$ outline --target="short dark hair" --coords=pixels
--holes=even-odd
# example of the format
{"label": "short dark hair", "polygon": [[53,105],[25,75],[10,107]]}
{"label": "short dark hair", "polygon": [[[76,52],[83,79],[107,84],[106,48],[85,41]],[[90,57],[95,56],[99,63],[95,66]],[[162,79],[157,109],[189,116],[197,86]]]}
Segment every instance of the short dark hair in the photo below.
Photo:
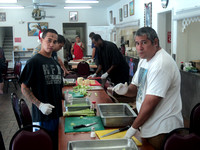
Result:
{"label": "short dark hair", "polygon": [[57,39],[58,43],[64,43],[65,45],[66,41],[63,35],[58,34],[58,41]]}
{"label": "short dark hair", "polygon": [[75,38],[79,37],[80,39],[80,36],[76,36]]}
{"label": "short dark hair", "polygon": [[48,29],[44,30],[44,32],[42,34],[42,35],[43,40],[46,36],[48,32],[57,34],[58,35],[57,31],[53,29]]}
{"label": "short dark hair", "polygon": [[91,38],[96,34],[93,32],[91,32],[89,35],[90,39]]}
{"label": "short dark hair", "polygon": [[92,40],[99,41],[97,40],[102,40],[101,36],[98,34],[94,34],[92,38]]}
{"label": "short dark hair", "polygon": [[136,36],[142,36],[146,35],[147,37],[147,39],[149,39],[153,45],[155,39],[157,38],[158,40],[158,46],[161,46],[159,44],[159,40],[158,36],[156,32],[153,28],[149,27],[143,27],[139,29],[136,31],[135,37]]}

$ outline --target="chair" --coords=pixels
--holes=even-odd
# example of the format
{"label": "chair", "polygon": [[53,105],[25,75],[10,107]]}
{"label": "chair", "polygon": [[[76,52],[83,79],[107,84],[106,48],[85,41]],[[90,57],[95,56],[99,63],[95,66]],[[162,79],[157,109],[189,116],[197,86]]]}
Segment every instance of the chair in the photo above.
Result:
{"label": "chair", "polygon": [[[163,150],[190,150],[188,149],[195,150],[199,150],[200,146],[200,137],[194,133],[186,134],[179,134],[181,133],[176,131],[180,131],[180,129],[176,129],[169,133],[169,134],[164,144],[164,146]],[[184,128],[181,129],[184,130]]]}
{"label": "chair", "polygon": [[195,105],[191,112],[190,119],[190,133],[194,133],[200,136],[200,103],[199,103]]}
{"label": "chair", "polygon": [[[10,142],[9,149],[10,150],[53,150],[53,143],[51,137],[46,129],[43,128],[39,126],[35,125],[29,125],[17,131],[12,138]],[[35,132],[30,131],[28,130],[33,129],[31,128],[36,127],[41,129]]]}
{"label": "chair", "polygon": [[18,81],[21,73],[21,69],[22,65],[21,62],[16,62],[15,65],[14,69],[14,73],[12,74],[8,73],[4,76],[4,80],[6,87],[6,94],[8,92],[9,82],[10,81],[12,81],[16,89],[17,89],[16,81],[17,83]]}
{"label": "chair", "polygon": [[0,150],[5,150],[5,146],[1,132],[0,130]]}
{"label": "chair", "polygon": [[20,118],[19,104],[19,100],[18,96],[14,93],[11,93],[11,101],[14,113],[18,124],[18,126],[21,130],[22,125],[21,116]]}
{"label": "chair", "polygon": [[32,118],[28,107],[26,103],[23,99],[19,99],[15,93],[12,93],[11,95],[11,99],[14,113],[19,127],[21,130],[21,128],[32,124]]}
{"label": "chair", "polygon": [[22,123],[23,127],[28,126],[26,125],[31,125],[32,123],[32,119],[31,114],[27,105],[25,101],[23,100],[25,99],[20,99],[19,102],[19,108],[20,116]]}
{"label": "chair", "polygon": [[79,77],[83,77],[86,78],[90,75],[90,69],[89,65],[86,61],[82,61],[78,63],[77,68],[77,73]]}

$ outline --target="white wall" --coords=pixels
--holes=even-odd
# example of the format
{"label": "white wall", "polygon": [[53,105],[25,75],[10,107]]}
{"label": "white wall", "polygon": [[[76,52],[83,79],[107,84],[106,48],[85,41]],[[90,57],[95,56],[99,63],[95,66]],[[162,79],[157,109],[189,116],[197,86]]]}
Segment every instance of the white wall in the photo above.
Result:
{"label": "white wall", "polygon": [[[145,0],[134,0],[134,5],[138,7],[135,7],[134,15],[135,13],[135,15],[130,16],[129,11],[129,2],[132,0],[122,0],[118,2],[107,9],[107,19],[109,24],[112,25],[110,24],[109,11],[113,11],[113,17],[116,17],[116,24],[122,24],[132,22],[134,20],[140,20],[140,21],[142,24],[143,27],[143,19],[144,13],[143,15],[144,10],[143,3],[144,5],[143,1]],[[119,9],[122,8],[123,10],[124,5],[125,5],[128,4],[128,17],[124,18],[124,12],[122,13],[123,17],[123,21],[121,23],[119,20]]]}
{"label": "white wall", "polygon": [[[27,25],[28,22],[48,22],[49,28],[54,28],[59,34],[63,34],[62,23],[68,23],[69,21],[69,10],[61,9],[49,8],[45,8],[46,14],[48,16],[55,16],[55,18],[46,18],[38,21],[33,19],[31,16],[32,14],[32,9],[12,10],[0,10],[6,12],[6,22],[1,22],[0,27],[3,26],[13,26],[13,37],[21,37],[21,43],[14,43],[14,45],[21,45],[22,48],[33,48],[37,46],[38,44],[37,40],[39,38],[35,36],[28,36]],[[78,21],[77,23],[81,22],[87,23],[87,26],[96,26],[96,25],[100,26],[104,26],[108,25],[106,15],[106,9],[102,9],[98,9],[78,10]],[[21,25],[20,21],[24,21],[23,25],[22,23]]]}
{"label": "white wall", "polygon": [[[119,9],[123,7],[123,5],[128,4],[129,4],[130,0],[122,0],[117,3],[113,5],[107,9],[107,19],[109,23],[109,11],[111,11],[112,10],[114,15],[113,16],[117,18],[116,20],[116,24],[121,24],[137,20],[138,18],[140,21],[140,27],[143,27],[144,25],[144,3],[147,3],[152,2],[152,27],[157,31],[159,25],[158,18],[158,13],[166,12],[168,11],[172,11],[172,20],[176,13],[176,12],[180,10],[189,8],[193,8],[197,6],[200,7],[200,0],[169,0],[168,7],[166,8],[162,8],[161,4],[161,0],[134,0],[135,4],[135,14],[132,16],[129,15],[128,18],[123,18],[123,22],[119,22]],[[171,42],[176,42],[177,37],[177,32],[176,34],[177,28],[177,23],[178,22],[174,21],[172,23],[172,33],[171,33],[173,37],[172,38],[173,41]],[[175,55],[177,51],[177,47],[176,43],[173,45],[172,46],[172,51]]]}

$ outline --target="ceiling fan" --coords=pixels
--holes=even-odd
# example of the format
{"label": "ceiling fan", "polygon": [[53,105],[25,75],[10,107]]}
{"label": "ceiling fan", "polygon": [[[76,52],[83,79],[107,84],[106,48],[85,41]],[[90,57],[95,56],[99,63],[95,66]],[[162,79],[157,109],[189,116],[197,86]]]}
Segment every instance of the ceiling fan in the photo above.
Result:
{"label": "ceiling fan", "polygon": [[51,3],[40,3],[40,0],[32,0],[33,4],[32,3],[33,8],[34,8],[32,12],[32,16],[35,20],[39,20],[47,18],[53,18],[56,16],[46,16],[46,14],[45,10],[40,8],[41,7],[55,7],[57,6]]}

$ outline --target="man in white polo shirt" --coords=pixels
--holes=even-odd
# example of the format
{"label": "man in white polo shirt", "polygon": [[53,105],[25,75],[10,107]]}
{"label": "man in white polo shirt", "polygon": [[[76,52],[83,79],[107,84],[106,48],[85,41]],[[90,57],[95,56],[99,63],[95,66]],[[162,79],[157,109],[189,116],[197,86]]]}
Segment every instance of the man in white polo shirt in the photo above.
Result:
{"label": "man in white polo shirt", "polygon": [[137,117],[127,132],[125,136],[126,138],[130,138],[136,133],[137,129],[140,129],[141,137],[147,139],[148,142],[157,150],[161,149],[164,140],[167,134],[174,129],[181,127],[183,127],[183,120],[181,112],[182,108],[182,103],[180,93],[180,84],[181,80],[179,70],[176,63],[173,59],[165,50],[160,47],[159,43],[159,39],[154,29],[148,27],[144,27],[139,29],[136,33],[135,38],[136,49],[140,58],[141,58],[139,63],[138,68],[134,76],[130,85],[120,83],[113,88],[115,92],[120,95],[124,95],[130,97],[136,97],[136,106],[138,113]]}

